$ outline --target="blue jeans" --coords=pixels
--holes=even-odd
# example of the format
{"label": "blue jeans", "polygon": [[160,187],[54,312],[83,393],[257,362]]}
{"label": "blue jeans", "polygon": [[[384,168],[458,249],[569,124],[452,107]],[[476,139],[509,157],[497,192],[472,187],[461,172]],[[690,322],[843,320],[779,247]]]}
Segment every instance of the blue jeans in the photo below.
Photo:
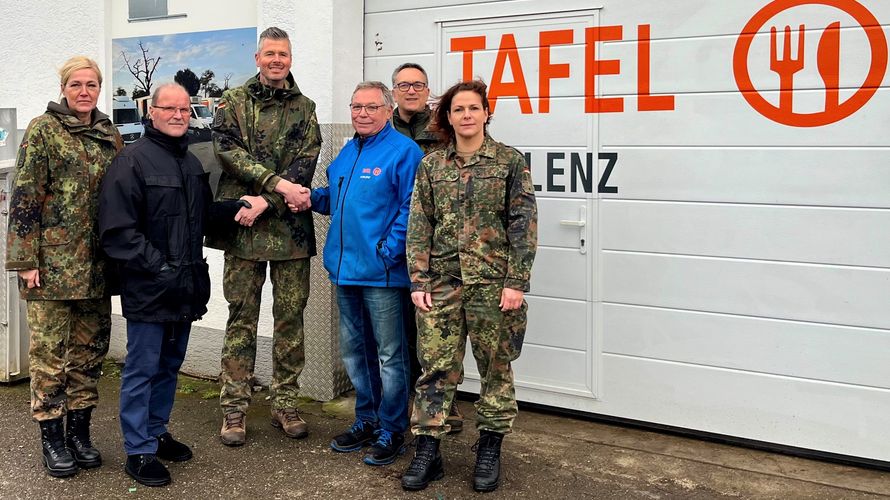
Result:
{"label": "blue jeans", "polygon": [[356,392],[355,414],[357,419],[375,424],[393,433],[404,433],[409,426],[407,402],[411,385],[409,379],[408,347],[403,320],[403,312],[408,306],[404,290],[396,288],[353,286],[337,286],[337,299],[340,317],[339,324],[341,357]]}
{"label": "blue jeans", "polygon": [[167,425],[174,402],[178,373],[185,356],[191,326],[191,322],[150,323],[127,320],[127,353],[121,381],[120,410],[120,421],[127,455],[144,454],[154,454],[157,449],[157,436],[167,432]]}

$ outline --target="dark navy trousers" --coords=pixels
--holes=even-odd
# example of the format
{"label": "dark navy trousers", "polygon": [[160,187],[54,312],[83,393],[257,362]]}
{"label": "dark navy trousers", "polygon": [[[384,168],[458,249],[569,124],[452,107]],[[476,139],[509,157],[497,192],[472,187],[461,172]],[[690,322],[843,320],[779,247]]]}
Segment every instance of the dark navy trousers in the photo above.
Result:
{"label": "dark navy trousers", "polygon": [[157,436],[166,432],[175,396],[178,372],[184,360],[191,326],[191,322],[177,322],[155,323],[127,320],[127,353],[121,381],[120,412],[120,421],[127,455],[144,454],[154,454],[157,449]]}

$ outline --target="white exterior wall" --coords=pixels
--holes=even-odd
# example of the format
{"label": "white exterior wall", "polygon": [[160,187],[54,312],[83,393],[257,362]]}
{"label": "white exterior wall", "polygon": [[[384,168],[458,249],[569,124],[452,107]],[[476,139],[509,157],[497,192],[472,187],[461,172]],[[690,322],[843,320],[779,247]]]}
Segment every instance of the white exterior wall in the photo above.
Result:
{"label": "white exterior wall", "polygon": [[[85,55],[96,60],[106,79],[110,73],[106,60],[106,41],[109,35],[107,17],[110,0],[86,0],[75,2],[61,2],[49,0],[37,0],[24,2],[16,0],[0,0],[0,61],[0,108],[17,108],[18,129],[24,129],[31,120],[45,111],[47,102],[59,99],[60,89],[58,70],[67,59],[75,55]],[[103,84],[103,98],[108,95],[108,81]],[[111,106],[100,105],[100,110],[107,111]]]}
{"label": "white exterior wall", "polygon": [[348,108],[352,91],[362,76],[362,58],[361,49],[363,38],[362,24],[363,0],[338,0],[331,2],[320,2],[308,0],[270,0],[257,3],[257,26],[266,27],[276,25],[287,31],[291,37],[294,53],[293,72],[303,92],[314,100],[318,107],[318,119],[320,123],[350,123]]}
{"label": "white exterior wall", "polygon": [[[385,79],[400,62],[417,61],[426,67],[435,94],[461,78],[463,55],[449,49],[452,37],[486,36],[486,49],[473,53],[474,74],[490,83],[501,34],[514,33],[533,112],[522,114],[516,97],[499,99],[491,128],[492,136],[530,154],[533,179],[538,186],[540,249],[532,278],[529,327],[522,356],[515,364],[519,399],[561,407],[886,462],[890,461],[890,367],[885,358],[890,349],[890,236],[890,166],[887,161],[890,97],[885,76],[875,96],[862,109],[840,122],[819,127],[792,127],[769,120],[745,102],[733,76],[733,52],[742,28],[769,0],[713,2],[638,0],[567,1],[509,0],[499,2],[372,0],[366,1],[365,77]],[[841,103],[864,81],[871,60],[864,31],[846,14],[812,4],[775,16],[754,40],[748,62],[753,82],[769,101],[778,103],[778,76],[769,70],[769,25],[790,26],[807,25],[804,69],[795,76],[795,112],[821,111],[826,93],[816,63],[821,30],[834,20],[842,22]],[[621,26],[621,40],[596,43],[596,59],[620,61],[620,73],[596,76],[596,96],[624,99],[624,112],[584,113],[585,28]],[[573,29],[573,44],[552,47],[552,63],[570,63],[570,76],[551,80],[551,113],[540,113],[538,32]],[[638,111],[638,25],[651,25],[651,94],[674,95],[673,111]],[[592,193],[575,188],[571,153],[618,154],[618,161],[608,181],[619,193],[596,193],[607,162],[595,165]],[[890,5],[880,0],[859,0],[877,19],[886,39]],[[465,391],[478,389],[476,366],[467,356]],[[579,235],[591,244],[587,258],[578,250]],[[580,218],[587,221],[585,230],[559,223]],[[516,80],[511,63],[503,81]]]}

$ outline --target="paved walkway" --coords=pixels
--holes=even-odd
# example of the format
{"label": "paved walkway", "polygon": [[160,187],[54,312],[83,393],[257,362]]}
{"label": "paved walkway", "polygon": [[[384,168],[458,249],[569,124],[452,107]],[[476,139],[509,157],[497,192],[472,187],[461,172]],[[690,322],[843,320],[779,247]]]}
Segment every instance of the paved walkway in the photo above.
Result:
{"label": "paved walkway", "polygon": [[[388,499],[392,498],[433,499],[481,498],[492,499],[709,499],[713,498],[852,499],[890,498],[890,473],[841,466],[530,411],[521,411],[514,434],[505,439],[502,488],[492,494],[474,494],[470,484],[474,456],[470,449],[477,436],[472,427],[442,443],[447,476],[420,493],[402,492],[398,479],[410,460],[407,454],[391,466],[375,468],[361,464],[361,454],[338,454],[327,448],[331,437],[352,424],[349,397],[323,404],[307,401],[301,408],[312,429],[309,439],[289,440],[269,425],[269,403],[266,391],[257,394],[248,416],[248,445],[233,450],[218,443],[220,421],[216,384],[182,377],[171,424],[172,434],[192,446],[196,457],[188,463],[170,465],[174,483],[165,488],[144,488],[123,473],[124,460],[117,414],[119,380],[110,372],[101,381],[101,404],[94,417],[94,442],[102,450],[106,465],[67,479],[52,479],[45,475],[41,464],[37,425],[30,421],[27,383],[0,387],[0,464],[0,499],[62,498],[66,499],[161,498],[204,500],[223,498],[286,499],[294,498],[331,499]],[[461,402],[463,411],[472,415],[472,404]]]}

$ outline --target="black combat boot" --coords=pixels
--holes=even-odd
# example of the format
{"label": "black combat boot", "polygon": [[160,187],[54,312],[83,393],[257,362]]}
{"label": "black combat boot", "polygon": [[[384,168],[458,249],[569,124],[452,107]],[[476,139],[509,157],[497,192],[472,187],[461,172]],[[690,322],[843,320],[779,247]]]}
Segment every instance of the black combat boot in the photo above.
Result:
{"label": "black combat boot", "polygon": [[66,444],[74,458],[80,468],[92,468],[100,466],[102,462],[100,452],[92,445],[90,437],[90,429],[91,415],[93,407],[79,410],[68,410],[67,415]]}
{"label": "black combat boot", "polygon": [[43,463],[49,475],[55,477],[65,477],[73,475],[77,473],[79,469],[75,460],[65,445],[63,422],[61,418],[41,421],[39,423],[41,434],[42,445]]}
{"label": "black combat boot", "polygon": [[501,446],[504,434],[490,431],[481,430],[479,439],[473,447],[477,454],[474,471],[473,483],[474,490],[478,492],[488,492],[496,490],[499,483]]}
{"label": "black combat boot", "polygon": [[425,489],[431,481],[439,480],[444,477],[444,470],[442,458],[439,450],[440,440],[429,436],[421,435],[416,438],[416,448],[414,457],[409,467],[403,475],[401,482],[403,489],[415,491]]}

